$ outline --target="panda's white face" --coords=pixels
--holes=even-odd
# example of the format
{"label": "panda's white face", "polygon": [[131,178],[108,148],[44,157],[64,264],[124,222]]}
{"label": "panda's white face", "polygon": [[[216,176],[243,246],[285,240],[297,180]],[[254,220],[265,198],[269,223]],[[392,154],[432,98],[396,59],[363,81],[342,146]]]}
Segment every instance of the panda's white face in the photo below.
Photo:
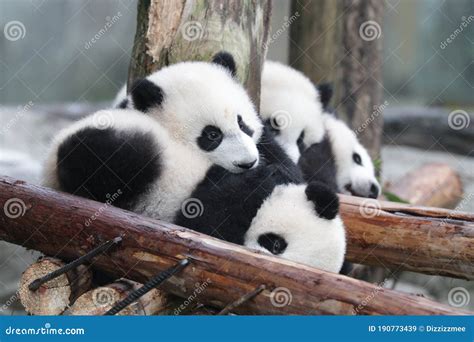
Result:
{"label": "panda's white face", "polygon": [[[230,73],[223,67],[217,64],[200,62],[185,62],[172,65],[162,69],[134,85],[129,96],[130,106],[146,113],[155,119],[170,132],[172,137],[182,143],[191,146],[198,153],[204,154],[212,163],[220,166],[232,172],[237,173],[256,167],[259,162],[259,153],[256,145],[261,136],[263,126],[249,97],[241,85],[231,77]],[[116,99],[117,104],[121,99]]]}
{"label": "panda's white face", "polygon": [[262,81],[260,114],[265,122],[269,122],[273,131],[276,133],[275,139],[296,164],[300,156],[300,153],[297,142],[302,132],[305,132],[303,141],[307,147],[322,140],[324,135],[324,130],[322,122],[322,108],[319,98],[318,92],[309,79],[300,72],[285,65],[276,62],[266,61],[262,73]]}
{"label": "panda's white face", "polygon": [[336,165],[337,175],[337,182],[338,188],[341,193],[363,197],[377,198],[380,193],[380,186],[375,176],[374,167],[371,159],[367,151],[359,142],[354,133],[350,130],[346,124],[329,114],[324,114],[324,124],[330,139]]}
{"label": "panda's white face", "polygon": [[[283,258],[306,264],[326,271],[337,272],[341,269],[344,259],[346,244],[344,226],[339,216],[328,219],[318,215],[312,202],[308,200],[305,191],[306,185],[278,185],[269,198],[265,200],[252,222],[250,227],[245,236],[245,246],[279,256]],[[319,196],[325,196],[321,192]]]}

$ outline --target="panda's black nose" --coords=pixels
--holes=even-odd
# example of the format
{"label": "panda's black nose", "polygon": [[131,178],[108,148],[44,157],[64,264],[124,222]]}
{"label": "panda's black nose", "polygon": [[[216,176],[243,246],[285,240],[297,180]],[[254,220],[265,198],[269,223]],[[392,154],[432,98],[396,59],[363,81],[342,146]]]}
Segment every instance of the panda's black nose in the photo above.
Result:
{"label": "panda's black nose", "polygon": [[257,160],[256,159],[253,161],[248,163],[244,163],[236,164],[237,167],[244,169],[249,169],[253,167]]}
{"label": "panda's black nose", "polygon": [[379,186],[377,184],[373,183],[372,184],[370,188],[370,192],[369,197],[371,198],[375,198],[373,199],[377,198],[377,197],[379,193]]}

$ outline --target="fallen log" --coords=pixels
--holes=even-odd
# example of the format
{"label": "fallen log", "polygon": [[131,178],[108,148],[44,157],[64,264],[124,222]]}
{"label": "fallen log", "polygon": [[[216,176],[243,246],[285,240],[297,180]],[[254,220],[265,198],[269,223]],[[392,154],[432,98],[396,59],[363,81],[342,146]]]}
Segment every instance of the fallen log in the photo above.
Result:
{"label": "fallen log", "polygon": [[474,279],[474,215],[467,213],[438,208],[418,207],[391,202],[373,200],[341,195],[341,214],[347,228],[348,242],[347,259],[354,262],[390,268],[395,271],[405,270],[429,274],[443,275],[457,278]]}
{"label": "fallen log", "polygon": [[401,199],[413,205],[419,205],[444,208],[455,208],[457,204],[461,201],[463,194],[463,189],[461,180],[459,175],[452,167],[447,164],[441,163],[429,163],[411,171],[399,179],[389,184],[385,187],[388,191],[394,194]]}
{"label": "fallen log", "polygon": [[[4,215],[0,216],[0,239],[18,244],[69,260],[78,257],[104,241],[123,234],[123,240],[117,248],[94,258],[94,267],[110,275],[144,282],[157,273],[175,264],[177,260],[187,258],[192,263],[177,275],[167,280],[162,286],[163,290],[184,298],[191,296],[196,283],[205,281],[207,286],[199,295],[199,303],[222,308],[263,284],[267,289],[235,309],[235,313],[280,314],[396,314],[429,315],[464,314],[468,313],[419,297],[400,293],[340,275],[326,272],[293,262],[265,254],[253,252],[243,247],[224,242],[196,232],[119,209],[110,207],[96,215],[103,204],[50,190],[5,177],[0,180],[0,204],[4,209]],[[343,210],[349,206],[350,215],[345,218],[356,217],[357,205],[343,197]],[[469,229],[450,222],[448,230],[442,230],[448,235],[459,228]],[[389,217],[398,217],[395,211],[401,211],[402,207],[390,207],[388,203],[385,207],[393,210]],[[13,198],[19,205],[19,210],[12,211],[7,204],[11,204]],[[89,225],[84,224],[93,214],[95,219]],[[400,219],[406,223],[411,221],[400,214]],[[349,233],[354,234],[358,229],[352,229]],[[388,233],[387,224],[382,224]],[[355,221],[358,228],[361,221]],[[353,223],[349,219],[348,226]]]}
{"label": "fallen log", "polygon": [[[75,301],[75,302],[65,314],[72,315],[102,315],[113,307],[117,303],[125,298],[133,291],[142,286],[142,284],[126,279],[120,279],[115,282],[106,286],[96,288],[85,293]],[[117,315],[154,315],[166,309],[167,302],[167,295],[162,291],[158,289],[153,289],[138,300],[134,302],[118,313]]]}
{"label": "fallen log", "polygon": [[44,257],[28,267],[23,274],[20,280],[19,291],[20,300],[26,311],[33,315],[58,315],[64,312],[71,303],[90,288],[92,279],[92,273],[87,266],[81,265],[62,275],[43,284],[36,291],[32,291],[27,287],[31,282],[64,266],[66,264],[59,259],[48,257]]}

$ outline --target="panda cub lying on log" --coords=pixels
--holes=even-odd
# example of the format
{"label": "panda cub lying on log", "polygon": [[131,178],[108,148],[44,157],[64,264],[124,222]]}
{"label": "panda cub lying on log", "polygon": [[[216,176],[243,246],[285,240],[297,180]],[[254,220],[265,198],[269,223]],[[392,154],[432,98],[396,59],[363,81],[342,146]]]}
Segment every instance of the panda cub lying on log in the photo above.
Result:
{"label": "panda cub lying on log", "polygon": [[362,197],[377,198],[380,192],[380,186],[375,176],[373,163],[367,151],[359,142],[353,131],[343,122],[330,113],[327,107],[332,95],[332,89],[326,85],[315,87],[309,79],[302,73],[288,66],[275,62],[267,61],[264,65],[262,76],[261,101],[261,115],[267,126],[271,128],[275,135],[276,140],[300,168],[307,182],[318,180],[330,186],[332,190],[345,194]]}
{"label": "panda cub lying on log", "polygon": [[[121,194],[113,204],[144,215],[178,224],[215,237],[310,265],[328,271],[339,272],[344,259],[346,242],[344,226],[338,214],[338,200],[336,194],[321,182],[305,184],[298,169],[263,126],[249,98],[242,87],[232,76],[236,72],[232,55],[221,53],[214,57],[214,63],[188,62],[172,65],[134,83],[128,96],[117,101],[122,108],[99,112],[76,123],[58,134],[53,144],[45,170],[46,186],[100,201],[106,201],[109,194],[121,189]],[[106,128],[98,124],[100,116],[107,116],[110,123]]]}

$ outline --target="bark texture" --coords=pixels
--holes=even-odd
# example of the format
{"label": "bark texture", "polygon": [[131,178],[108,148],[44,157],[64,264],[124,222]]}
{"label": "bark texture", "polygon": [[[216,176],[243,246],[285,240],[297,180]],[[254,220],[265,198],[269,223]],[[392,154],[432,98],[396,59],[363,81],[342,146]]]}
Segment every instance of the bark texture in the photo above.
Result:
{"label": "bark texture", "polygon": [[[192,264],[164,283],[162,289],[183,298],[193,295],[196,283],[206,282],[207,286],[200,294],[199,303],[222,308],[263,284],[267,287],[261,294],[235,309],[236,313],[279,314],[459,314],[466,313],[420,297],[400,293],[340,275],[326,272],[276,257],[254,252],[177,226],[143,217],[133,213],[110,207],[95,219],[92,225],[85,225],[85,220],[98,211],[102,204],[3,177],[0,181],[0,205],[5,206],[6,201],[12,198],[20,199],[24,204],[19,215],[0,216],[0,239],[52,254],[60,252],[58,256],[66,260],[78,257],[103,241],[122,235],[123,239],[120,246],[97,257],[94,262],[95,268],[117,278],[124,277],[143,283],[157,273],[173,265],[177,260],[188,258]],[[374,263],[378,260],[391,266],[433,271],[440,269],[446,273],[472,277],[474,264],[473,240],[474,236],[473,217],[467,214],[408,207],[385,203],[381,214],[370,219],[361,216],[360,205],[351,198],[342,197],[342,210],[349,232],[349,257]]]}
{"label": "bark texture", "polygon": [[297,0],[293,2],[292,12],[298,11],[300,18],[292,25],[290,34],[291,48],[289,56],[290,64],[305,73],[312,81],[317,83],[329,81],[334,84],[335,92],[333,102],[339,115],[356,131],[361,142],[369,151],[372,158],[377,161],[380,157],[381,138],[383,122],[382,113],[382,76],[381,72],[382,56],[382,23],[384,2],[377,0],[343,0],[339,1],[325,0],[316,1],[304,0]]}
{"label": "bark texture", "polygon": [[237,76],[244,85],[255,103],[259,103],[261,67],[266,53],[265,45],[268,35],[271,6],[271,0],[255,1],[223,0],[210,1],[198,0],[154,0],[139,2],[138,6],[137,29],[129,72],[129,85],[133,80],[147,75],[167,65],[182,61],[193,60],[210,61],[215,53],[222,51],[230,52],[235,58],[237,65]]}

